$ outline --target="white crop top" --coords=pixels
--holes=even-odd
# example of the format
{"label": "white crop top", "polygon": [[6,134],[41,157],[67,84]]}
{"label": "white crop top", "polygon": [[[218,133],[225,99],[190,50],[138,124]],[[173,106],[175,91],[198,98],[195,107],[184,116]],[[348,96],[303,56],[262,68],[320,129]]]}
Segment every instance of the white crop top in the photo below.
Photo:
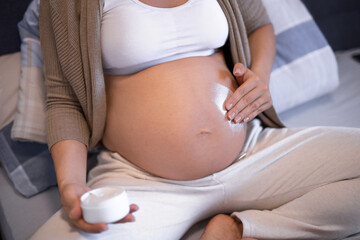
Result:
{"label": "white crop top", "polygon": [[145,4],[138,0],[105,0],[103,16],[101,28],[101,40],[103,67],[106,74],[119,75],[131,74],[161,63],[188,57],[199,56],[209,56],[225,44],[228,36],[228,24],[225,16],[221,8],[218,4],[217,0],[189,0],[185,3],[177,7],[169,8],[161,8],[155,7]]}

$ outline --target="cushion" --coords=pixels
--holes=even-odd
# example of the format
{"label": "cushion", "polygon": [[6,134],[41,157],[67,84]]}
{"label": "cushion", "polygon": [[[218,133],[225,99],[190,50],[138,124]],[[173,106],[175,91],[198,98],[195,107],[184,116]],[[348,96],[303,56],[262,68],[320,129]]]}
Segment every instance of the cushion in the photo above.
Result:
{"label": "cushion", "polygon": [[28,141],[33,141],[42,143],[46,143],[45,110],[45,88],[42,64],[42,60],[38,28],[38,16],[39,0],[32,1],[27,10],[22,21],[18,25],[22,41],[21,46],[21,66],[20,87],[18,96],[17,111],[11,134],[11,135],[14,140]]}
{"label": "cushion", "polygon": [[276,54],[275,61],[270,81],[270,91],[272,95],[274,108],[280,113],[318,97],[333,91],[339,85],[338,69],[335,55],[325,38],[308,11],[304,5],[300,0],[263,0],[265,7],[274,26],[276,37]]}
{"label": "cushion", "polygon": [[56,185],[56,177],[54,167],[49,150],[48,149],[47,144],[36,143],[32,142],[25,142],[15,141],[11,139],[10,134],[12,122],[0,131],[0,160],[7,174],[14,185],[16,190],[21,194],[27,197],[32,196],[46,189],[51,186]]}
{"label": "cushion", "polygon": [[[56,175],[53,162],[47,144],[34,142],[16,141],[11,138],[10,134],[13,123],[13,121],[0,130],[0,161],[8,176],[18,193],[26,197],[31,197],[57,184]],[[87,174],[97,163],[97,156],[99,152],[105,150],[101,147],[92,149],[88,152],[87,169]]]}
{"label": "cushion", "polygon": [[1,105],[0,110],[0,129],[2,128],[13,120],[15,116],[19,85],[20,65],[20,52],[16,52],[16,53],[0,56],[0,101]]}

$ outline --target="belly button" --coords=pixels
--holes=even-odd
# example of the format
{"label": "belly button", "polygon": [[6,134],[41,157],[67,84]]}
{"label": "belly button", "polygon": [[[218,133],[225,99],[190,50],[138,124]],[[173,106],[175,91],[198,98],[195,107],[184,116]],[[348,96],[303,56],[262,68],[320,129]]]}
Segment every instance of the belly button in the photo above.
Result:
{"label": "belly button", "polygon": [[199,135],[208,135],[212,133],[211,130],[207,129],[201,129],[198,134]]}

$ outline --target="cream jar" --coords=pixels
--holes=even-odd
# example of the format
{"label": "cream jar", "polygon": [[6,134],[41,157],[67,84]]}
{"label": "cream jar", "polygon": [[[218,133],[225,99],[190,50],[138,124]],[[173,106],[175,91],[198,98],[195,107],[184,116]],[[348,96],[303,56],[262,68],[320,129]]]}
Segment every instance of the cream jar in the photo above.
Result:
{"label": "cream jar", "polygon": [[128,198],[125,190],[119,187],[105,187],[101,188],[95,189],[85,193],[80,197],[83,216],[85,221],[92,224],[99,223],[110,223],[115,222],[122,219],[128,214],[130,210]]}

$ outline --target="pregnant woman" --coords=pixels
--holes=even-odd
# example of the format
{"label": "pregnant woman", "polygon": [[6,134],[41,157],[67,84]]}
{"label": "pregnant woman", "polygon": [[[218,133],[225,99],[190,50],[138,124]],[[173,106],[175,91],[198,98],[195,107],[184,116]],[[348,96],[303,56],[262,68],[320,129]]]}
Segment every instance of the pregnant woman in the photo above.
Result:
{"label": "pregnant woman", "polygon": [[[237,239],[249,237],[263,239],[339,238],[356,233],[360,228],[360,183],[359,179],[360,131],[356,130],[322,128],[290,129],[264,128],[282,126],[271,106],[271,99],[268,87],[275,51],[275,41],[272,26],[260,0],[139,0],[61,1],[43,0],[40,5],[40,35],[45,66],[48,96],[47,101],[47,115],[48,143],[54,161],[63,208],[56,214],[34,235],[32,239],[179,239],[197,221],[216,215],[207,226],[201,239]],[[132,203],[129,215],[120,222],[109,224],[88,224],[82,217],[79,197],[90,189],[105,186],[121,186],[125,188]],[[106,148],[98,157],[98,165],[89,172],[89,180],[86,184],[86,162],[88,149],[101,144]]]}

